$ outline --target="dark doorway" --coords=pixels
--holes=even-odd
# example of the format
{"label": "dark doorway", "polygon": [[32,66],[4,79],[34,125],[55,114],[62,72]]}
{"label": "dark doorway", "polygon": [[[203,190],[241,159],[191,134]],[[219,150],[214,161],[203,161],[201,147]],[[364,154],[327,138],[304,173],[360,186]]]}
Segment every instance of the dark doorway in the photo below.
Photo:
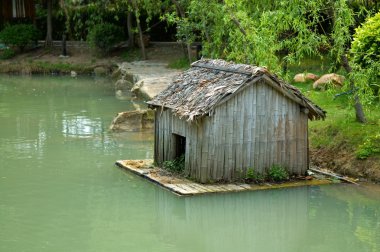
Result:
{"label": "dark doorway", "polygon": [[186,137],[176,134],[172,134],[173,138],[173,148],[174,158],[177,158],[185,154],[186,148]]}

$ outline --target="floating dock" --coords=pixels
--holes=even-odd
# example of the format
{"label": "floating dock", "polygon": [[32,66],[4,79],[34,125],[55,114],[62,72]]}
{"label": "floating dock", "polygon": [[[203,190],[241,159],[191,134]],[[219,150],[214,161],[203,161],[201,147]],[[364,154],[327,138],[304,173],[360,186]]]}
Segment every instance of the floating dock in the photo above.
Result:
{"label": "floating dock", "polygon": [[261,185],[256,184],[238,183],[229,183],[203,184],[192,181],[188,179],[175,176],[160,168],[153,165],[153,160],[118,160],[116,165],[142,177],[180,196],[188,196],[215,193],[250,191],[271,189],[286,188],[302,186],[310,186],[335,183],[330,180],[326,179],[299,180],[280,183],[265,183]]}

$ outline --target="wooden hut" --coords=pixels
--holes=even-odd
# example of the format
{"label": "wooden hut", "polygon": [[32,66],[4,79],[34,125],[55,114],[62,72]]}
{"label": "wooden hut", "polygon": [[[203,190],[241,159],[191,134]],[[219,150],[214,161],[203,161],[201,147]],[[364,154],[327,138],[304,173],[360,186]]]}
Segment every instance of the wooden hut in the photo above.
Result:
{"label": "wooden hut", "polygon": [[231,181],[244,177],[248,169],[252,169],[259,173],[265,173],[272,165],[279,165],[287,169],[290,174],[304,174],[308,166],[308,120],[324,119],[326,112],[302,95],[298,89],[282,81],[275,75],[260,67],[217,60],[203,59],[192,64],[191,68],[174,78],[171,84],[148,103],[151,108],[155,109],[155,135],[154,158],[156,163],[161,164],[165,161],[174,159],[185,154],[185,174],[200,182],[219,181]]}
{"label": "wooden hut", "polygon": [[0,27],[4,24],[10,21],[19,20],[27,20],[34,21],[35,15],[35,1],[33,0],[0,0]]}

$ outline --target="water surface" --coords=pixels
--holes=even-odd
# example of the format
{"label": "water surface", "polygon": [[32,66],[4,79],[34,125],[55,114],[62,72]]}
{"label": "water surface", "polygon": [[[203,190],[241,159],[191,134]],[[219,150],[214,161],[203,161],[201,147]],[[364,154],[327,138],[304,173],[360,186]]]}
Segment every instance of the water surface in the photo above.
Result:
{"label": "water surface", "polygon": [[[380,190],[346,185],[310,187],[254,192],[237,193],[180,198],[114,166],[114,161],[120,159],[133,159],[152,158],[153,137],[150,132],[110,133],[107,129],[113,117],[117,112],[133,109],[132,101],[115,99],[112,84],[107,80],[87,78],[49,77],[16,77],[0,76],[0,251],[34,251],[198,251],[354,251],[380,251]],[[142,107],[142,101],[136,101]]]}

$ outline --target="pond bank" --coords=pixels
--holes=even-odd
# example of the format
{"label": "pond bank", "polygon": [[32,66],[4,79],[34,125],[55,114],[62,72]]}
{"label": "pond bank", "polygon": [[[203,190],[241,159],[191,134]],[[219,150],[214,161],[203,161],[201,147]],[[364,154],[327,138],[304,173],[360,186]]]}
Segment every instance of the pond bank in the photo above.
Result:
{"label": "pond bank", "polygon": [[[169,81],[171,76],[175,74],[176,70],[166,68],[166,64],[170,61],[182,57],[182,52],[180,47],[153,45],[147,49],[149,61],[144,61],[129,63],[124,63],[125,59],[122,51],[117,51],[108,56],[103,58],[99,58],[91,54],[87,48],[70,48],[68,52],[71,57],[65,58],[59,58],[61,51],[57,48],[51,50],[39,49],[25,53],[9,60],[0,60],[0,73],[23,74],[71,74],[72,70],[79,74],[94,74],[94,69],[98,67],[105,69],[108,75],[120,65],[130,70],[135,79],[135,91],[147,99],[149,99],[160,91],[165,88]],[[318,131],[310,130],[310,159],[312,163],[322,168],[328,168],[341,174],[355,177],[370,181],[380,182],[380,161],[379,157],[371,157],[366,160],[360,160],[355,157],[355,150],[351,147],[345,147],[346,144],[345,139],[350,137],[330,140],[336,142],[333,149],[324,145],[315,147],[313,144],[313,136],[327,135],[323,129]],[[169,74],[166,78],[162,71],[167,71]],[[328,113],[328,117],[332,117],[334,113]],[[326,121],[322,123],[329,125],[331,123]]]}
{"label": "pond bank", "polygon": [[42,48],[37,48],[35,49],[18,55],[13,58],[6,60],[0,60],[0,73],[7,74],[19,74],[23,75],[40,74],[60,74],[65,75],[70,74],[73,72],[80,75],[86,75],[96,73],[103,75],[108,75],[117,67],[118,57],[111,57],[101,58],[101,59],[91,55],[88,48],[72,48],[68,57],[60,57],[60,50],[57,48],[48,49]]}

